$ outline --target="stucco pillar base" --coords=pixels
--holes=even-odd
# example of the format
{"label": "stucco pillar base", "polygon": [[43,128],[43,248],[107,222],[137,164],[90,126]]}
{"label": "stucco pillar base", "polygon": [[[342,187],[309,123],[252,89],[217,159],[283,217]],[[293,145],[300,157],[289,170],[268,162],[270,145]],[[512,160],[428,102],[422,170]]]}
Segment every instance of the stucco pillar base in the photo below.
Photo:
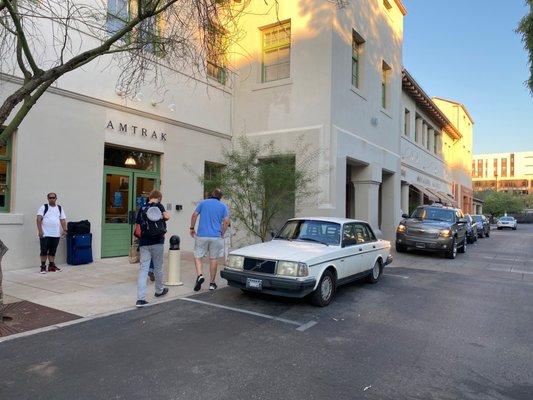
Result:
{"label": "stucco pillar base", "polygon": [[401,187],[401,205],[402,213],[408,214],[409,212],[409,183],[405,182],[402,182]]}
{"label": "stucco pillar base", "polygon": [[365,220],[365,221],[369,222],[373,230],[380,233],[378,222],[379,193],[379,189],[381,182],[377,181],[358,181],[353,182],[355,191],[355,208],[354,213],[355,219]]}

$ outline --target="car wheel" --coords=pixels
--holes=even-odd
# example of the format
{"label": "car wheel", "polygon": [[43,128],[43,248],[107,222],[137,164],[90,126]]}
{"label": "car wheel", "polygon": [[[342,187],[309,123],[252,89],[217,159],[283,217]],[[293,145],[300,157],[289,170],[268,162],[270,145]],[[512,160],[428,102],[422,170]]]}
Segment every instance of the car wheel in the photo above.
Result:
{"label": "car wheel", "polygon": [[382,273],[383,268],[379,260],[376,260],[376,261],[368,277],[368,282],[372,284],[374,284],[378,282]]}
{"label": "car wheel", "polygon": [[318,285],[316,289],[311,296],[311,303],[317,306],[324,307],[328,305],[332,300],[336,289],[336,285],[335,278],[331,271],[326,270],[323,274]]}
{"label": "car wheel", "polygon": [[516,230],[517,228],[518,227],[513,227],[512,230]]}
{"label": "car wheel", "polygon": [[499,230],[503,229],[501,227],[497,227],[498,231]]}
{"label": "car wheel", "polygon": [[479,234],[480,239],[481,238],[484,238],[485,234],[483,229]]}
{"label": "car wheel", "polygon": [[446,252],[446,257],[450,259],[455,259],[457,254],[457,242],[455,238],[454,238],[451,245],[451,249],[450,250]]}
{"label": "car wheel", "polygon": [[399,253],[405,253],[407,250],[407,246],[403,245],[398,245],[397,243],[396,247],[396,251]]}
{"label": "car wheel", "polygon": [[489,230],[488,229],[485,235],[487,238],[490,237],[490,227]]}
{"label": "car wheel", "polygon": [[466,236],[463,240],[462,246],[458,249],[458,252],[462,253],[466,253],[467,249],[467,241]]}

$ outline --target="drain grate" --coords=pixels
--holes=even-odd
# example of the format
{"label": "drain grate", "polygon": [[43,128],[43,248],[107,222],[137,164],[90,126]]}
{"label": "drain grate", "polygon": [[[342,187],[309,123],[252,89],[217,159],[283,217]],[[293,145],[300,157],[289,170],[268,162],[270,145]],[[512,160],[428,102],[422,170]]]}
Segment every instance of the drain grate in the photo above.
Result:
{"label": "drain grate", "polygon": [[17,333],[19,333],[81,318],[80,316],[75,315],[51,308],[27,301],[21,301],[4,305],[4,317],[0,324],[0,337],[8,336]]}

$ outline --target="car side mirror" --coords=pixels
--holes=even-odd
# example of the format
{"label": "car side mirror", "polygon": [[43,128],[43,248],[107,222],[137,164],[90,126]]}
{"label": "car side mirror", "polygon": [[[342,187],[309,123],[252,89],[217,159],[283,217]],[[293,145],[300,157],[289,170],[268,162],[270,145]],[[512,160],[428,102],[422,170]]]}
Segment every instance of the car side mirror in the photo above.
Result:
{"label": "car side mirror", "polygon": [[402,213],[402,218],[406,219],[409,218],[409,215],[405,213],[403,215]]}

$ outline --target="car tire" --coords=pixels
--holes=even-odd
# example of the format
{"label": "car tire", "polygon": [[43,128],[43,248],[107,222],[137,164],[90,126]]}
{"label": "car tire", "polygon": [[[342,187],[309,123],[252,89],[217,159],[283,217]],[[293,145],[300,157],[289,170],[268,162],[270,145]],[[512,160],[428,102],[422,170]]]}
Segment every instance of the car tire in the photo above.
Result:
{"label": "car tire", "polygon": [[490,229],[488,230],[487,231],[485,235],[485,237],[488,237],[486,238],[490,237]]}
{"label": "car tire", "polygon": [[513,227],[512,230],[517,230],[517,228],[515,227]]}
{"label": "car tire", "polygon": [[461,247],[459,249],[458,247],[458,252],[461,253],[466,253],[467,251],[467,242],[468,242],[466,238],[466,236],[463,240],[463,243]]}
{"label": "car tire", "polygon": [[445,253],[447,259],[455,259],[457,254],[457,242],[455,238],[454,238],[451,245],[451,249]]}
{"label": "car tire", "polygon": [[330,270],[326,270],[323,274],[317,287],[311,295],[310,300],[313,305],[321,307],[324,307],[330,304],[334,296],[336,288],[336,283],[335,278],[333,274]]}
{"label": "car tire", "polygon": [[396,251],[399,253],[403,253],[407,252],[407,246],[403,245],[396,245]]}
{"label": "car tire", "polygon": [[372,284],[376,284],[379,280],[381,276],[383,271],[383,267],[380,261],[378,260],[377,259],[367,279],[368,283]]}
{"label": "car tire", "polygon": [[484,238],[485,236],[484,230],[483,229],[479,235],[479,238]]}
{"label": "car tire", "polygon": [[503,229],[501,227],[497,227],[498,231],[499,230]]}

